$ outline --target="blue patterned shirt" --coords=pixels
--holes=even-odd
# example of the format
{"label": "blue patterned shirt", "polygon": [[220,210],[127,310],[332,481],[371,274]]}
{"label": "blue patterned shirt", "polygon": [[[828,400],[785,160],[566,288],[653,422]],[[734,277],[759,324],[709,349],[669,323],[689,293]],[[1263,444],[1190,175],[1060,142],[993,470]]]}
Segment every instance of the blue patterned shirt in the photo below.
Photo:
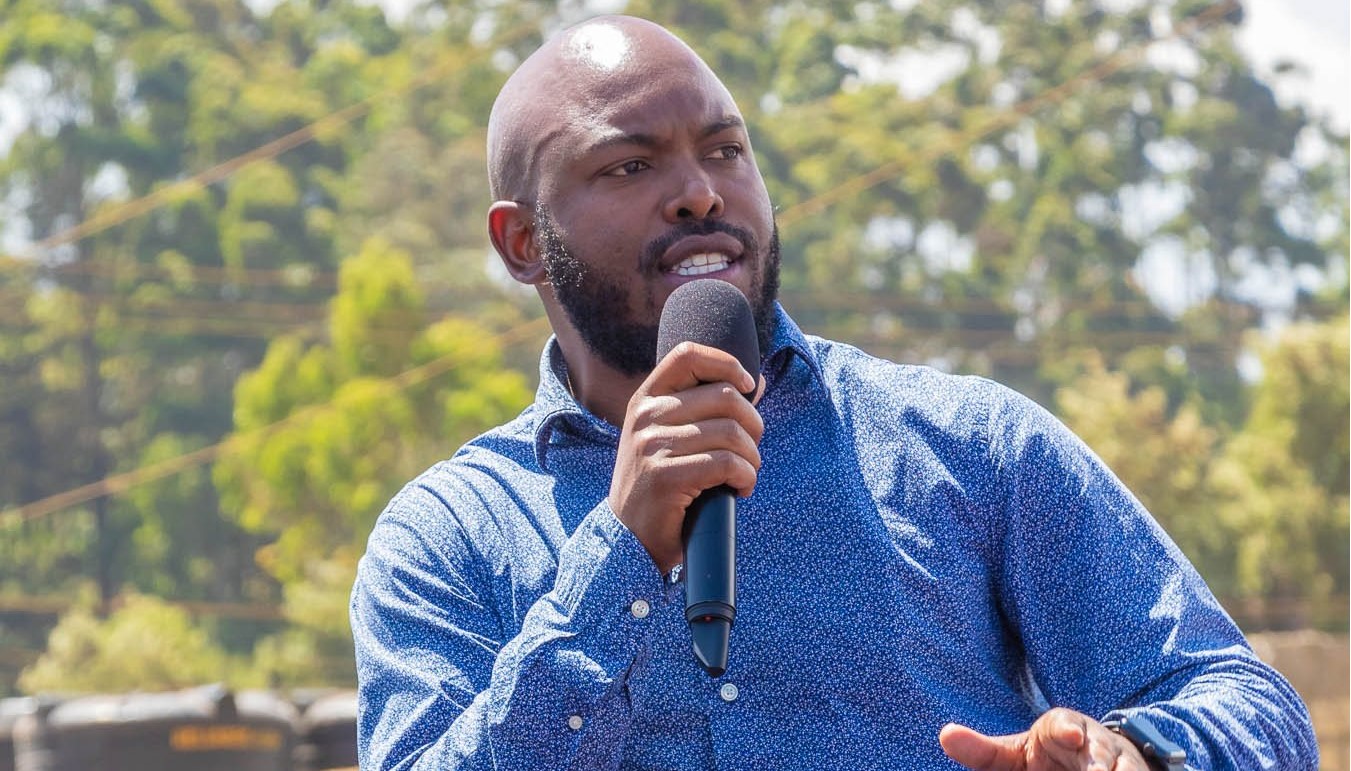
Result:
{"label": "blue patterned shirt", "polygon": [[359,569],[351,610],[360,685],[359,746],[363,769],[814,769],[956,769],[938,745],[939,728],[951,720],[993,735],[1024,731],[1047,706],[1065,706],[1102,719],[1142,711],[1202,769],[1316,769],[1317,751],[1305,707],[1285,679],[1258,660],[1193,568],[1136,500],[1078,439],[1040,407],[991,381],[880,361],[846,345],[803,335],[780,308],[778,332],[764,364],[762,466],[753,495],[737,502],[737,610],[727,673],[710,679],[691,654],[681,584],[667,580],[606,503],[619,431],[579,406],[565,389],[565,365],[555,341],[544,350],[537,400],[513,421],[478,438],[410,483],[380,516]]}

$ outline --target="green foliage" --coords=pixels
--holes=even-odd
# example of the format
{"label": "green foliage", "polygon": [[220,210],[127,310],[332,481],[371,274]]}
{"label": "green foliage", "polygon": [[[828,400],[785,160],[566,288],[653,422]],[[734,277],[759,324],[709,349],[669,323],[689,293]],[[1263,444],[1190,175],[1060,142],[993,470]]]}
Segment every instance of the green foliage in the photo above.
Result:
{"label": "green foliage", "polygon": [[122,605],[106,619],[97,619],[88,602],[66,613],[52,631],[42,657],[22,673],[18,683],[24,692],[103,692],[168,690],[227,680],[235,667],[224,653],[213,644],[207,631],[194,623],[184,611],[153,597],[131,594],[125,596]]}
{"label": "green foliage", "polygon": [[[404,481],[474,434],[510,417],[527,402],[530,394],[520,373],[501,370],[500,353],[488,343],[489,331],[471,322],[448,318],[426,325],[422,298],[408,256],[375,240],[344,264],[329,316],[330,343],[306,346],[295,338],[282,338],[271,346],[259,369],[240,379],[235,398],[237,430],[214,469],[224,508],[248,531],[277,536],[260,557],[269,572],[284,582],[300,579],[312,554],[359,552],[376,512]],[[422,367],[446,371],[421,382],[410,376]]]}
{"label": "green foliage", "polygon": [[1066,421],[1142,499],[1222,598],[1234,601],[1258,601],[1296,609],[1293,620],[1286,618],[1279,623],[1311,623],[1317,609],[1344,598],[1348,590],[1348,517],[1347,470],[1351,463],[1346,446],[1351,425],[1347,384],[1349,333],[1346,316],[1329,322],[1300,324],[1287,329],[1276,342],[1264,345],[1263,377],[1256,386],[1252,409],[1239,431],[1227,437],[1204,423],[1193,402],[1171,407],[1161,386],[1137,386],[1123,373],[1106,371],[1099,357],[1091,354],[1075,380],[1056,392],[1056,408]]}
{"label": "green foliage", "polygon": [[1232,532],[1216,526],[1212,514],[1210,478],[1214,455],[1221,442],[1217,431],[1203,422],[1194,404],[1186,403],[1171,409],[1165,390],[1156,385],[1135,389],[1127,374],[1107,370],[1097,352],[1085,352],[1081,373],[1068,385],[1057,390],[1055,397],[1056,414],[1126,483],[1218,591],[1227,578]]}
{"label": "green foliage", "polygon": [[1286,448],[1294,461],[1309,471],[1314,482],[1329,495],[1345,497],[1348,493],[1351,453],[1348,444],[1348,427],[1351,423],[1351,392],[1347,375],[1351,370],[1348,341],[1351,335],[1347,316],[1321,323],[1301,323],[1283,330],[1277,345],[1267,345],[1262,358],[1263,378],[1256,392],[1248,429]]}
{"label": "green foliage", "polygon": [[[138,3],[10,1],[0,28],[0,77],[30,117],[0,160],[0,230],[61,243],[21,259],[0,259],[0,511],[224,443],[214,469],[199,465],[37,518],[0,513],[0,596],[56,596],[93,577],[108,598],[124,588],[181,600],[283,604],[289,626],[259,641],[243,678],[254,684],[349,681],[345,588],[374,514],[400,483],[525,403],[538,349],[498,346],[491,336],[540,315],[532,298],[489,269],[484,128],[493,97],[514,64],[583,7],[540,0],[413,4],[401,25],[367,2],[284,0],[263,11],[239,0],[150,0]],[[1205,8],[1197,4],[919,2],[631,1],[625,10],[672,26],[712,64],[742,105],[782,225],[785,304],[807,331],[844,339],[891,358],[992,375],[1049,402],[1121,473],[1223,594],[1252,599],[1346,593],[1347,409],[1346,326],[1296,323],[1279,345],[1263,347],[1250,330],[1343,315],[1348,301],[1347,138],[1275,97],[1234,47],[1231,18],[1164,40]],[[1198,288],[1185,308],[1161,307],[1142,279],[1146,264],[1164,264]],[[208,629],[238,652],[275,629],[221,620]],[[38,641],[51,623],[39,615],[6,621],[5,639]],[[1250,287],[1299,279],[1293,305],[1268,306]],[[1238,361],[1262,349],[1265,376],[1255,385],[1240,378]],[[13,656],[0,659],[0,689],[14,680]],[[145,195],[163,196],[153,208],[118,209]],[[60,235],[79,222],[98,226],[77,238]]]}
{"label": "green foliage", "polygon": [[307,559],[303,575],[289,582],[285,589],[285,614],[290,624],[288,628],[260,640],[254,649],[247,677],[254,685],[270,687],[297,687],[323,685],[355,685],[354,654],[347,612],[356,565],[354,556],[349,552],[344,556],[327,559],[320,556]]}
{"label": "green foliage", "polygon": [[505,369],[487,328],[452,316],[429,324],[409,255],[374,239],[342,266],[338,294],[330,304],[328,343],[307,346],[296,338],[281,338],[272,345],[259,368],[240,379],[235,398],[237,427],[214,470],[224,509],[248,531],[267,535],[272,541],[258,553],[258,562],[284,585],[286,615],[294,627],[260,642],[253,663],[258,680],[300,686],[351,679],[351,645],[345,610],[357,560],[376,514],[403,483],[471,436],[505,420],[525,405],[531,396],[521,373]]}
{"label": "green foliage", "polygon": [[1217,460],[1215,495],[1217,512],[1236,536],[1235,572],[1239,593],[1279,599],[1344,597],[1348,590],[1348,545],[1351,541],[1347,476],[1351,461],[1347,448],[1351,421],[1347,384],[1349,333],[1346,317],[1319,324],[1300,324],[1286,330],[1275,344],[1267,345],[1262,358],[1264,371],[1248,421]]}

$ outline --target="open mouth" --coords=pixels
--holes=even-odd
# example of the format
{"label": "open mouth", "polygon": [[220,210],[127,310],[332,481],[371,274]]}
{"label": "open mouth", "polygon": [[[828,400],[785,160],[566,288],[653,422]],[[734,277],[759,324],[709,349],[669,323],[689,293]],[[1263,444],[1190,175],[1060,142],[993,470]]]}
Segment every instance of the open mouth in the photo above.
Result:
{"label": "open mouth", "polygon": [[732,263],[732,258],[725,254],[716,252],[706,252],[692,255],[682,260],[667,271],[683,277],[699,276],[716,272],[729,268]]}

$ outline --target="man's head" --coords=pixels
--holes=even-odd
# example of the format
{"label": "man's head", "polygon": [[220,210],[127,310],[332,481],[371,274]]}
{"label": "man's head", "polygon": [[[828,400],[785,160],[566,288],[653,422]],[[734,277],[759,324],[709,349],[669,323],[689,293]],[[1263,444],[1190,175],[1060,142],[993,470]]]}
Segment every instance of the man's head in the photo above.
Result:
{"label": "man's head", "polygon": [[622,375],[643,375],[654,365],[657,325],[664,300],[678,284],[702,276],[718,277],[737,286],[752,302],[763,337],[767,337],[777,288],[778,246],[770,203],[739,111],[723,84],[689,47],[656,24],[628,17],[604,17],[573,27],[541,47],[510,77],[495,103],[489,125],[488,153],[491,191],[496,201],[489,213],[489,232],[510,273],[518,280],[536,286],[572,365],[574,354],[590,355]]}

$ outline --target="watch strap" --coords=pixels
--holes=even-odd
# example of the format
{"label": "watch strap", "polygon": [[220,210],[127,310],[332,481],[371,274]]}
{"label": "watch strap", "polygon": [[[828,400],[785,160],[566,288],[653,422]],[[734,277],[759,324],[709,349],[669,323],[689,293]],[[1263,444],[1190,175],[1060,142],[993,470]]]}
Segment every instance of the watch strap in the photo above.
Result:
{"label": "watch strap", "polygon": [[1112,731],[1121,735],[1137,747],[1151,768],[1160,771],[1186,771],[1186,753],[1182,748],[1162,735],[1149,719],[1143,715],[1136,714],[1124,717],[1120,720],[1106,721],[1102,724]]}

